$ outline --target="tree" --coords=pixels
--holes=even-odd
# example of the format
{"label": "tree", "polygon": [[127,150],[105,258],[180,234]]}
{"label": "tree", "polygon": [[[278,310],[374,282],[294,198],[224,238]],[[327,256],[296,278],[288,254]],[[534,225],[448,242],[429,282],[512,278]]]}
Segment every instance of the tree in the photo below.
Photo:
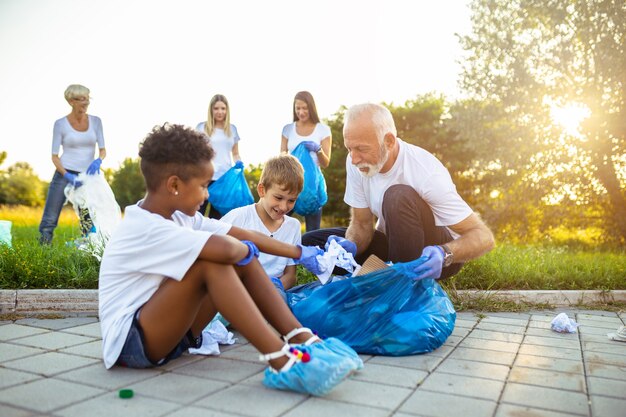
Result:
{"label": "tree", "polygon": [[25,162],[18,162],[9,167],[6,173],[0,173],[0,204],[18,204],[30,206],[39,206],[43,204],[44,200],[44,184],[34,172],[31,166]]}
{"label": "tree", "polygon": [[[517,168],[516,178],[525,183],[525,189],[535,188],[542,199],[536,202],[546,208],[557,205],[572,209],[567,213],[586,210],[603,212],[603,227],[623,243],[626,239],[626,164],[626,3],[621,0],[476,0],[471,4],[473,29],[471,34],[460,39],[467,53],[461,85],[473,99],[498,106],[508,120],[526,133],[508,139],[509,150],[498,154],[497,146],[491,156],[495,160],[520,148],[525,159]],[[568,133],[557,127],[550,116],[550,110],[556,106],[566,106],[573,103],[584,105],[590,110],[590,117],[582,124],[580,135]]]}
{"label": "tree", "polygon": [[141,172],[139,159],[126,158],[121,165],[120,168],[111,175],[111,187],[117,202],[122,209],[129,205],[135,204],[139,200],[144,197],[146,190],[144,180]]}

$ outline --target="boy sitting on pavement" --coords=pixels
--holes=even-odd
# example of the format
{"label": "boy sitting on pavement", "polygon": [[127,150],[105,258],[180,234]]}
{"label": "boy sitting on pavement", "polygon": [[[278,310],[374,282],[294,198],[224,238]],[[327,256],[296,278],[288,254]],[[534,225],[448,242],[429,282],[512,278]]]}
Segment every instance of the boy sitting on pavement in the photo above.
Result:
{"label": "boy sitting on pavement", "polygon": [[[257,203],[235,209],[223,216],[221,220],[244,229],[254,230],[279,241],[297,245],[301,244],[301,225],[298,220],[287,215],[293,208],[297,198],[303,187],[304,173],[302,165],[293,155],[281,154],[270,159],[265,163],[257,189],[260,198]],[[285,257],[261,253],[258,259],[267,274],[286,301],[285,290],[294,286],[296,282],[296,265],[293,259]]]}

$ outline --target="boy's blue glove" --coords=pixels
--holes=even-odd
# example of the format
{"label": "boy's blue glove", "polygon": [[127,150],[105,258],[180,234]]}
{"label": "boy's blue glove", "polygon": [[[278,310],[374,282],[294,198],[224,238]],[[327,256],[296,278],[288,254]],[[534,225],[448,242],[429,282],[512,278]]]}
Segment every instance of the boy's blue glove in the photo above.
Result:
{"label": "boy's blue glove", "polygon": [[316,246],[306,246],[298,245],[301,249],[301,256],[294,260],[297,264],[301,264],[308,270],[316,275],[320,275],[323,271],[321,270],[318,262],[316,258],[319,255],[323,255],[325,252]]}
{"label": "boy's blue glove", "polygon": [[234,167],[234,168],[239,169],[243,169],[244,167],[243,161],[239,160],[235,162]]}
{"label": "boy's blue glove", "polygon": [[238,266],[244,266],[248,264],[252,261],[252,259],[259,256],[259,251],[255,244],[253,242],[245,240],[240,241],[248,246],[248,254],[242,259],[235,264]]}
{"label": "boy's blue glove", "polygon": [[302,143],[307,150],[311,152],[317,152],[320,150],[321,146],[318,144],[312,141],[304,141]]}
{"label": "boy's blue glove", "polygon": [[427,257],[426,261],[415,268],[413,272],[417,275],[413,279],[417,281],[423,279],[436,279],[440,278],[442,272],[444,256],[444,252],[442,248],[438,246],[428,246],[423,249],[421,257]]}
{"label": "boy's blue glove", "polygon": [[87,175],[93,175],[97,173],[99,173],[100,167],[102,163],[102,159],[101,158],[97,158],[90,164],[86,171]]}
{"label": "boy's blue glove", "polygon": [[357,251],[357,247],[355,243],[342,237],[335,235],[330,235],[327,240],[325,245],[325,249],[327,252],[331,241],[335,241],[345,250],[353,255],[353,257],[356,256]]}
{"label": "boy's blue glove", "polygon": [[66,180],[76,188],[79,188],[81,185],[82,187],[82,182],[77,179],[77,175],[74,174],[69,172],[67,172],[63,175]]}

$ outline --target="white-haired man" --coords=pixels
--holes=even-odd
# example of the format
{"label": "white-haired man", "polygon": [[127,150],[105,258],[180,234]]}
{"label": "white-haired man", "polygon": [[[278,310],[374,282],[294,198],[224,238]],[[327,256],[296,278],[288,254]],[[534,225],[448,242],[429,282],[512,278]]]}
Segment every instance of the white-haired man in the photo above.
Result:
{"label": "white-haired man", "polygon": [[[344,144],[348,151],[346,163],[347,178],[344,200],[351,208],[351,220],[348,228],[322,229],[304,234],[302,244],[323,246],[333,240],[355,255],[358,262],[362,263],[371,253],[386,261],[405,262],[424,256],[428,259],[415,269],[415,279],[436,279],[449,277],[459,271],[463,262],[483,255],[494,247],[494,237],[489,229],[458,193],[447,170],[437,158],[422,148],[405,142],[398,138],[392,115],[387,108],[377,104],[366,103],[353,106],[346,113],[344,123]],[[376,217],[378,221],[374,227]]]}

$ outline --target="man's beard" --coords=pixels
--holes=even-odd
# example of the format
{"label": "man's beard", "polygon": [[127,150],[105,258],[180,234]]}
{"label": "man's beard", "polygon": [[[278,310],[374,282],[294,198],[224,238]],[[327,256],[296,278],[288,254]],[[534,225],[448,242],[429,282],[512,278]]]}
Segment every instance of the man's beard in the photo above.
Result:
{"label": "man's beard", "polygon": [[[372,177],[379,173],[383,166],[387,162],[389,155],[388,151],[383,143],[380,148],[381,156],[380,160],[377,164],[373,164],[363,163],[356,165],[359,169],[359,173],[365,177],[371,178]],[[368,168],[368,171],[361,171],[360,168]]]}

